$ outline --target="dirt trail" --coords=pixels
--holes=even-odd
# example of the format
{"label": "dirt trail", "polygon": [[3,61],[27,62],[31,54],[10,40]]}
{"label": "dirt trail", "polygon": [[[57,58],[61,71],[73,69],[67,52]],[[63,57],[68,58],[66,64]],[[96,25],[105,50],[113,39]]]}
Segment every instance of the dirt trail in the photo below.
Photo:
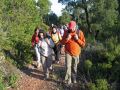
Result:
{"label": "dirt trail", "polygon": [[[56,81],[51,79],[52,80],[44,80],[43,72],[42,69],[38,69],[34,67],[36,66],[32,65],[29,65],[27,66],[21,70],[21,77],[19,81],[17,82],[17,86],[14,88],[8,88],[8,90],[59,90],[58,85],[60,84],[57,83],[57,79]],[[64,65],[63,64],[64,62],[62,59],[61,62],[62,60],[61,65],[58,66]],[[35,63],[35,62],[36,61],[32,62]]]}
{"label": "dirt trail", "polygon": [[57,90],[57,83],[54,82],[50,80],[49,81],[45,80],[44,79],[44,78],[42,70],[40,70],[36,68],[32,67],[34,66],[30,66],[28,67],[27,67],[22,70],[24,72],[21,73],[21,77],[20,81],[17,82],[17,86],[14,88],[10,88],[7,90]]}
{"label": "dirt trail", "polygon": [[[69,87],[71,88],[66,87],[63,83],[64,74],[63,74],[65,69],[64,65],[65,61],[64,63],[65,60],[64,55],[63,55],[61,60],[59,64],[55,64],[53,65],[54,67],[54,74],[53,74],[55,77],[56,78],[50,77],[50,79],[48,80],[44,80],[44,77],[42,69],[39,69],[35,68],[34,63],[33,65],[29,65],[25,67],[21,70],[21,79],[20,77],[19,81],[17,81],[17,86],[13,88],[9,88],[6,90],[80,90],[77,85],[77,87],[75,86]],[[35,63],[35,62],[36,61],[32,62]],[[57,77],[55,76],[59,76]]]}

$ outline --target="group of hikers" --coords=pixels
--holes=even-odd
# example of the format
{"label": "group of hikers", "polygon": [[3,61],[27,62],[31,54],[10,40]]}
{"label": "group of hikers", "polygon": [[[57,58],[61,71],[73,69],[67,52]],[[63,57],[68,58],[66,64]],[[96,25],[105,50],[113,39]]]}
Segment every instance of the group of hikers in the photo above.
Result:
{"label": "group of hikers", "polygon": [[49,78],[49,74],[52,69],[53,71],[52,63],[53,65],[52,55],[53,51],[55,55],[55,63],[59,63],[61,56],[61,49],[64,50],[61,48],[65,48],[65,65],[66,69],[65,78],[65,82],[70,85],[72,83],[77,83],[76,79],[77,77],[77,66],[79,62],[79,57],[81,53],[81,47],[84,47],[85,45],[85,40],[84,33],[80,30],[79,30],[75,27],[77,26],[75,21],[70,21],[68,24],[67,28],[60,27],[62,28],[58,29],[57,26],[53,25],[49,28],[48,32],[46,32],[38,27],[36,27],[33,35],[32,38],[31,43],[32,41],[32,46],[35,50],[36,55],[37,59],[37,66],[38,68],[41,67],[43,68],[43,72],[44,72],[45,79],[47,79]]}

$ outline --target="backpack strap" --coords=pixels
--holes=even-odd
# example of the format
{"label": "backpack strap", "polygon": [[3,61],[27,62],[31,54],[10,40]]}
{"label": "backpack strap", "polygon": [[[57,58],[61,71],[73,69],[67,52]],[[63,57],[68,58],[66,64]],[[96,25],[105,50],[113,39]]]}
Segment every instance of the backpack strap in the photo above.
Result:
{"label": "backpack strap", "polygon": [[60,38],[59,34],[61,34],[57,31],[58,37],[60,42]]}
{"label": "backpack strap", "polygon": [[78,36],[78,38],[80,38],[80,34],[81,30],[77,29],[76,33]]}

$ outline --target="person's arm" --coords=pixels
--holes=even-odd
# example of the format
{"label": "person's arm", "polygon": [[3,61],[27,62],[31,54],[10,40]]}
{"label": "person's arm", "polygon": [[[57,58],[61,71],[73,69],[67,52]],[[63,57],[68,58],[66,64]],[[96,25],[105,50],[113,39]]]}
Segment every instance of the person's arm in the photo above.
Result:
{"label": "person's arm", "polygon": [[62,38],[62,37],[60,33],[58,33],[59,39],[61,42]]}
{"label": "person's arm", "polygon": [[50,39],[46,38],[46,40],[45,38],[46,42],[50,48],[53,48],[55,44],[54,43],[50,37]]}
{"label": "person's arm", "polygon": [[77,42],[78,42],[80,46],[84,47],[85,45],[85,39],[84,35],[82,31],[79,31],[78,39]]}
{"label": "person's arm", "polygon": [[61,41],[61,44],[65,45],[71,38],[71,35],[69,34],[68,33],[66,30]]}
{"label": "person's arm", "polygon": [[33,35],[31,40],[32,46],[33,48],[35,44],[35,35]]}

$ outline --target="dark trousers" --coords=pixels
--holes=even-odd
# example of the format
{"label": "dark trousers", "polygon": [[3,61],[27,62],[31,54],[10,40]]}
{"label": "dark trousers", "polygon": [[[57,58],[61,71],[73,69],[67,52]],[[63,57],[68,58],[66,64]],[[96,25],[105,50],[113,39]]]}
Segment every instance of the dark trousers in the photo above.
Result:
{"label": "dark trousers", "polygon": [[54,50],[55,58],[56,61],[59,61],[60,57],[61,57],[60,52],[60,45],[55,45],[53,49]]}

